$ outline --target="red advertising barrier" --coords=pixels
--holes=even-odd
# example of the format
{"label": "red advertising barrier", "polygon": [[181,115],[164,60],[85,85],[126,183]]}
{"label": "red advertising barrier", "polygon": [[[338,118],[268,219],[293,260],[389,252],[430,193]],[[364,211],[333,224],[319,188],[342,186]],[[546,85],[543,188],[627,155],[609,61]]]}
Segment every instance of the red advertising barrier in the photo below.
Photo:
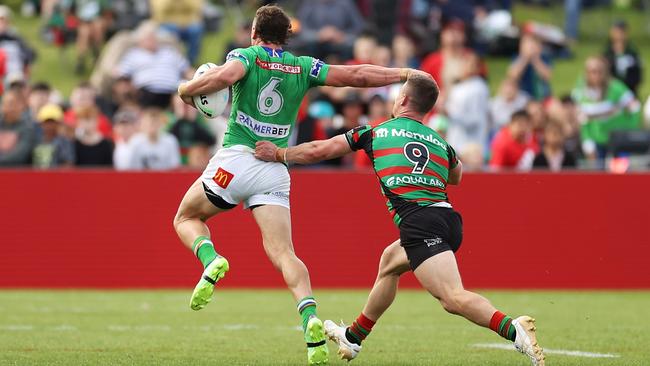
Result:
{"label": "red advertising barrier", "polygon": [[[464,215],[465,240],[458,254],[461,271],[467,287],[496,288],[650,288],[650,175],[550,174],[468,174],[460,187],[451,189],[453,205]],[[0,287],[84,287],[113,288],[136,287],[187,287],[193,285],[201,270],[200,264],[178,240],[172,227],[172,218],[183,194],[198,173],[118,173],[106,171],[0,171]],[[294,170],[292,194],[293,235],[296,251],[309,268],[314,287],[367,287],[372,285],[382,248],[397,238],[398,234],[386,210],[374,177],[371,173]],[[230,259],[231,271],[221,285],[232,287],[282,287],[283,280],[265,257],[258,231],[249,212],[237,208],[209,221],[217,251]],[[410,273],[402,280],[402,286],[418,286]]]}

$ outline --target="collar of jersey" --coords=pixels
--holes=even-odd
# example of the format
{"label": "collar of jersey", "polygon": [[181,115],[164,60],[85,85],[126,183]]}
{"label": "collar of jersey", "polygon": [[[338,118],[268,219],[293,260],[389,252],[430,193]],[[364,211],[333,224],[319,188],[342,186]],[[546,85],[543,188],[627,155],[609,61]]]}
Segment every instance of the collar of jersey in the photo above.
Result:
{"label": "collar of jersey", "polygon": [[271,47],[259,46],[261,47],[266,51],[270,58],[271,57],[281,58],[284,51],[281,48],[277,49],[269,48]]}

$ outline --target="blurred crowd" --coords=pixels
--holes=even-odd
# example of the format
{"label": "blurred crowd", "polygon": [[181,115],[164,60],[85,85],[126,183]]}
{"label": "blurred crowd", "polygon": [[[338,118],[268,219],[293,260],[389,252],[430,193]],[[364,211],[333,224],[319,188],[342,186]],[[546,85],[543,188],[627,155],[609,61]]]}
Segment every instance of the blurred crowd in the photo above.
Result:
{"label": "blurred crowd", "polygon": [[[626,171],[630,154],[648,155],[648,133],[643,129],[650,117],[650,97],[644,109],[638,91],[643,79],[643,66],[634,44],[628,40],[629,25],[620,20],[612,24],[601,53],[588,57],[575,77],[575,88],[564,96],[554,93],[552,81],[554,60],[571,54],[571,47],[579,47],[578,35],[548,25],[512,19],[511,1],[383,0],[317,0],[309,1],[278,1],[294,15],[292,26],[294,35],[287,48],[295,53],[313,55],[329,63],[356,64],[369,63],[385,66],[418,68],[432,74],[441,88],[440,100],[424,122],[445,137],[458,152],[467,170],[515,170],[612,169],[612,161]],[[227,115],[208,120],[174,96],[179,82],[193,76],[205,31],[218,30],[219,9],[201,0],[44,0],[24,2],[23,12],[39,13],[45,25],[43,36],[55,46],[75,45],[76,57],[75,71],[84,74],[87,67],[93,70],[89,80],[76,86],[69,96],[62,95],[53,84],[30,79],[30,67],[38,56],[12,25],[12,10],[0,4],[0,98],[0,166],[32,166],[40,168],[84,166],[111,166],[121,170],[203,168],[222,142]],[[335,136],[361,124],[376,125],[388,119],[399,85],[375,89],[321,88],[312,91],[302,102],[291,144]],[[250,45],[250,23],[240,23],[224,52]],[[363,154],[321,163],[326,166],[365,169],[371,164]],[[487,57],[504,57],[510,62],[505,74],[492,74],[483,60]],[[486,80],[499,80],[498,91],[492,96]]]}

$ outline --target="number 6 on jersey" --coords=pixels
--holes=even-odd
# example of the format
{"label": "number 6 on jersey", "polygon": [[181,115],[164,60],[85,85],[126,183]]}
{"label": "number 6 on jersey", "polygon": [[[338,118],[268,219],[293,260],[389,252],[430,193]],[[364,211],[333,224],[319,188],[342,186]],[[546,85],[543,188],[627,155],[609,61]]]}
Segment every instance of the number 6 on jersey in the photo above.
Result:
{"label": "number 6 on jersey", "polygon": [[422,143],[418,142],[410,142],[405,145],[404,150],[404,155],[410,162],[414,164],[414,167],[411,174],[423,174],[424,171],[430,159],[429,156],[430,155],[427,146]]}
{"label": "number 6 on jersey", "polygon": [[272,77],[269,81],[261,90],[258,97],[258,109],[263,115],[270,116],[274,115],[278,113],[282,107],[283,103],[283,97],[276,89],[282,80],[282,79],[276,77]]}

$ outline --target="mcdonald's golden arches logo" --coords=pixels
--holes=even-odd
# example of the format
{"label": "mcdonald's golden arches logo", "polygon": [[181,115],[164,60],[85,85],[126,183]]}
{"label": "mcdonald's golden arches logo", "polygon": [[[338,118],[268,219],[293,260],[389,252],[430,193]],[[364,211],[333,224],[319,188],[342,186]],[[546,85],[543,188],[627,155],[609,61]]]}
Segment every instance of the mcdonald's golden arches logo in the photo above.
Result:
{"label": "mcdonald's golden arches logo", "polygon": [[219,168],[213,178],[216,184],[225,189],[229,184],[234,176],[232,173],[228,172],[221,168]]}

